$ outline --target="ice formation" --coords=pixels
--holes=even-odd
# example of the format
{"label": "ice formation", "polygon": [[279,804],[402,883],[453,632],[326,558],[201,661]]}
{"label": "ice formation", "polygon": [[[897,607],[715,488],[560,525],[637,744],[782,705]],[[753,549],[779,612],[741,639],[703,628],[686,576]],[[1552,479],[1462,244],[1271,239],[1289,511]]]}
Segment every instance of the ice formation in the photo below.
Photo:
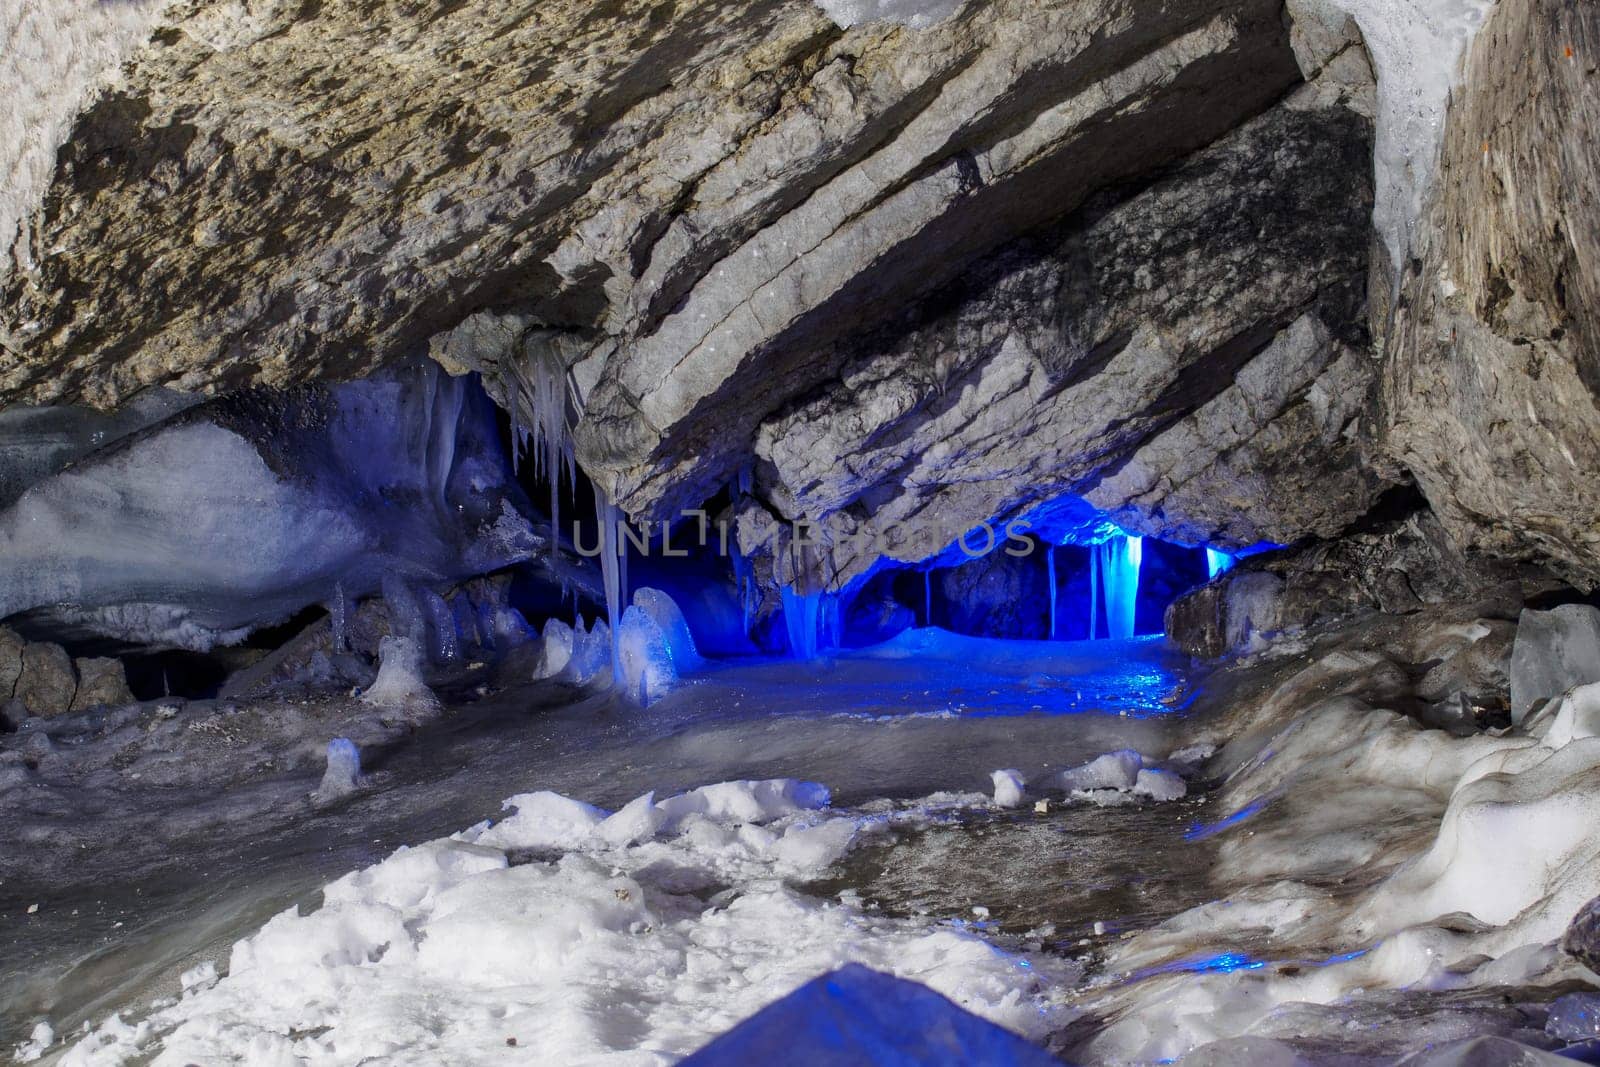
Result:
{"label": "ice formation", "polygon": [[641,707],[647,706],[677,685],[678,675],[667,637],[655,620],[637,605],[630,605],[624,612],[620,623],[616,628],[619,670],[617,688],[631,701]]}
{"label": "ice formation", "polygon": [[1236,561],[1230,554],[1211,548],[1205,548],[1207,562],[1208,578],[1213,579],[1230,569]]}
{"label": "ice formation", "polygon": [[336,738],[327,744],[325,773],[313,798],[320,803],[331,802],[355,792],[361,781],[361,768],[359,750],[353,742],[345,738]]}
{"label": "ice formation", "polygon": [[1025,779],[1019,771],[1012,769],[995,770],[991,776],[994,788],[994,802],[998,807],[1011,808],[1020,806],[1025,798]]}
{"label": "ice formation", "polygon": [[239,639],[255,626],[279,623],[306,606],[323,603],[337,582],[350,597],[461,578],[527,559],[541,544],[515,506],[521,493],[509,482],[489,400],[471,380],[448,378],[430,365],[334,387],[302,389],[268,405],[247,394],[188,409],[127,442],[96,452],[28,489],[0,517],[0,554],[8,563],[0,582],[0,618],[24,612],[53,627],[123,640],[200,650]]}
{"label": "ice formation", "polygon": [[149,37],[168,0],[13,0],[0,9],[0,94],[8,103],[0,113],[0,277],[16,268],[31,269],[36,252],[14,242],[25,219],[38,204],[53,173],[58,149],[68,138],[73,120],[104,86],[114,83],[122,65]]}
{"label": "ice formation", "polygon": [[1438,165],[1450,93],[1459,80],[1462,58],[1495,0],[1299,0],[1305,10],[1351,15],[1361,30],[1378,79],[1378,109],[1376,133],[1374,222],[1396,269],[1413,246],[1415,230]]}
{"label": "ice formation", "polygon": [[393,710],[429,711],[438,708],[438,701],[423,679],[421,671],[421,651],[412,638],[389,635],[380,641],[380,666],[376,680],[361,696],[362,701],[371,706]]}
{"label": "ice formation", "polygon": [[671,596],[661,590],[642,586],[633,596],[633,605],[650,617],[663,634],[675,667],[680,674],[694,671],[703,664],[683,613]]}
{"label": "ice formation", "polygon": [[[469,1065],[503,1061],[509,1045],[535,1050],[540,1062],[614,1064],[673,1061],[823,973],[853,962],[917,981],[960,1007],[1025,1038],[1039,1039],[1072,1015],[1048,990],[1079,981],[1082,968],[1068,960],[1017,957],[963,928],[888,917],[853,903],[812,898],[790,886],[835,864],[859,835],[884,826],[885,816],[825,812],[826,791],[810,783],[780,781],[723,783],[656,803],[647,794],[614,814],[547,792],[509,800],[516,813],[497,823],[408,849],[324,887],[322,906],[303,914],[292,907],[234,945],[225,977],[131,1023],[114,1016],[82,1037],[67,1054],[66,1064],[277,1062],[348,1064],[396,1059]],[[539,853],[537,861],[509,864],[507,849]],[[698,894],[716,886],[713,904]]]}
{"label": "ice formation", "polygon": [[[1100,598],[1104,604],[1108,638],[1125,639],[1134,636],[1136,625],[1136,611],[1142,556],[1142,537],[1118,534],[1094,548],[1097,564],[1095,571],[1099,578]],[[1096,601],[1091,599],[1091,638],[1095,632],[1094,607]]]}
{"label": "ice formation", "polygon": [[919,30],[935,25],[959,11],[966,0],[816,0],[817,5],[841,28],[846,29],[858,24],[883,21],[901,24]]}

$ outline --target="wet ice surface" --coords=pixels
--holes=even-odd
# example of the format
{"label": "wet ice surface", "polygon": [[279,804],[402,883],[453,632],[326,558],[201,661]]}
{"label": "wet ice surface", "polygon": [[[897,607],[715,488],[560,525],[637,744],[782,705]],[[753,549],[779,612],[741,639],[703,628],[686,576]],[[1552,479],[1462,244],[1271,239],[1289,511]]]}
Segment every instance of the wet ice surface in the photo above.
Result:
{"label": "wet ice surface", "polygon": [[[1181,692],[1178,662],[1157,641],[999,645],[912,633],[884,648],[823,662],[766,661],[718,664],[643,712],[551,685],[505,691],[371,747],[350,724],[350,716],[373,714],[350,699],[233,715],[204,704],[183,708],[139,749],[142,726],[76,744],[62,735],[31,778],[0,796],[11,815],[0,829],[0,1027],[10,1034],[48,1013],[59,1031],[175,988],[177,973],[201,958],[223,958],[231,942],[292,902],[314,903],[320,886],[403,845],[445,835],[497,814],[504,797],[543,788],[613,808],[652,788],[662,795],[727,779],[793,777],[824,781],[841,807],[953,789],[988,792],[995,767],[1016,767],[1032,779],[1123,746],[1163,754]],[[326,743],[339,735],[357,739],[370,787],[340,804],[318,808],[310,799],[326,767]]]}
{"label": "wet ice surface", "polygon": [[[1552,1049],[1546,1005],[1594,980],[1553,945],[1578,906],[1600,892],[1600,855],[1590,829],[1600,796],[1600,686],[1570,694],[1529,730],[1456,736],[1404,714],[1412,677],[1484,628],[1422,618],[1305,641],[1205,680],[1193,701],[1160,643],[992,644],[921,633],[833,661],[719,664],[643,712],[552,686],[524,687],[414,723],[374,727],[351,701],[237,712],[238,748],[173,753],[208,711],[192,708],[155,729],[157,758],[126,735],[62,726],[36,776],[0,798],[19,812],[3,843],[6,1028],[21,1034],[46,1013],[59,1032],[117,1008],[168,1044],[151,1063],[223,1062],[258,1037],[261,1051],[339,1063],[394,1052],[474,1063],[508,1058],[494,1031],[514,1028],[586,1062],[666,1063],[815,974],[851,959],[921,980],[980,1014],[1084,1064],[1392,1063],[1399,1055],[1489,1033]],[[1132,790],[1064,796],[1061,773],[1112,752],[1120,789],[1137,763],[1193,766],[1195,746],[1222,745],[1183,798],[1159,803]],[[831,808],[803,804],[748,818],[671,796],[710,782],[807,778],[832,786]],[[366,783],[349,800],[321,807],[310,801],[338,735],[360,744]],[[149,1014],[152,997],[174,995],[182,968],[205,958],[228,967],[232,942],[251,939],[222,983]],[[466,886],[393,847],[428,841],[482,868]],[[550,973],[500,944],[550,945],[575,936],[587,954]],[[250,962],[276,959],[329,988],[365,991],[353,1000],[318,998]],[[171,761],[204,759],[226,786],[212,796],[177,787]],[[113,1022],[85,1043],[118,1063],[147,1036]],[[1021,806],[1000,808],[987,799],[1002,767],[1028,780]],[[124,813],[51,821],[47,809],[71,800]],[[571,986],[580,1008],[550,1023],[543,999]],[[382,932],[391,899],[405,908],[402,951]],[[487,987],[466,964],[487,950],[503,956]],[[550,917],[519,902],[527,895],[562,903]],[[350,959],[321,955],[317,940],[341,930],[334,942]],[[116,749],[119,779],[94,752]],[[262,742],[274,727],[298,740]]]}

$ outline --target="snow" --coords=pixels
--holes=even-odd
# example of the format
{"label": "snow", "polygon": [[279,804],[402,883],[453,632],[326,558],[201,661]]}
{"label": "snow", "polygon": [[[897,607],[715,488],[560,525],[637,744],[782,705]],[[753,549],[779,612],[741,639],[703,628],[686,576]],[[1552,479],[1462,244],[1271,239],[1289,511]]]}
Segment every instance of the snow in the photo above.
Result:
{"label": "snow", "polygon": [[[512,798],[508,819],[409,849],[324,887],[322,904],[304,914],[291,907],[233,946],[225,976],[209,987],[199,982],[134,1024],[113,1016],[80,1039],[61,1060],[66,1065],[309,1062],[321,1064],[384,1062],[652,1064],[670,1063],[822,973],[853,963],[916,980],[971,1012],[1024,1037],[1038,1040],[1074,1014],[1046,990],[1082,979],[1075,962],[1016,957],[962,926],[887,917],[848,901],[808,897],[791,883],[818,876],[885,816],[824,811],[828,791],[814,783],[774,780],[720,783],[657,802],[647,793],[613,814],[546,791]],[[513,862],[506,850],[563,849],[530,862]]]}
{"label": "snow", "polygon": [[49,1023],[41,1021],[34,1026],[27,1041],[20,1044],[15,1050],[17,1062],[26,1063],[38,1060],[54,1044],[56,1035]]}
{"label": "snow", "polygon": [[1450,93],[1459,80],[1462,58],[1495,0],[1305,0],[1303,7],[1345,13],[1357,20],[1378,78],[1378,108],[1375,154],[1375,194],[1374,223],[1397,270],[1414,245],[1416,228],[1437,169]]}
{"label": "snow", "polygon": [[382,638],[379,647],[380,664],[376,680],[361,696],[362,701],[370,706],[392,710],[429,711],[439,708],[438,700],[423,680],[421,672],[421,652],[412,638],[389,635]]}
{"label": "snow", "polygon": [[1061,772],[1058,778],[1058,785],[1064,790],[1070,792],[1081,792],[1104,789],[1123,791],[1132,790],[1137,780],[1137,776],[1143,764],[1142,755],[1130,749],[1104,754],[1089,763]]}
{"label": "snow", "polygon": [[11,0],[0,11],[0,94],[8,103],[0,112],[0,278],[15,268],[29,269],[38,251],[12,245],[21,224],[37,206],[54,171],[57,149],[67,140],[74,117],[106,86],[114,82],[122,64],[148,39],[168,0]]}
{"label": "snow", "polygon": [[843,30],[859,24],[882,21],[901,24],[919,30],[935,25],[959,11],[966,0],[816,0],[817,5]]}
{"label": "snow", "polygon": [[998,807],[1013,808],[1021,806],[1025,799],[1025,780],[1021,772],[1013,769],[995,770],[991,775],[994,787],[994,802]]}

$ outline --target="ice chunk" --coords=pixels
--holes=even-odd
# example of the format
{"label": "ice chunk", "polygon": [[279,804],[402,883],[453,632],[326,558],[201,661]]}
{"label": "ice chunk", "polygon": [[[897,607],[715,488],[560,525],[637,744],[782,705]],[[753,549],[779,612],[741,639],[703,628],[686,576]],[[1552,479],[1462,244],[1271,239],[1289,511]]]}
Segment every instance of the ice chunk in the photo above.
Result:
{"label": "ice chunk", "polygon": [[681,1067],[742,1067],[765,1063],[824,1064],[898,1064],[907,1067],[952,1067],[959,1064],[1003,1064],[1015,1067],[1060,1067],[1060,1062],[1044,1050],[970,1012],[923,985],[853,964],[815,979],[755,1014],[683,1061]]}
{"label": "ice chunk", "polygon": [[1428,1048],[1400,1061],[1395,1067],[1571,1067],[1573,1060],[1517,1043],[1507,1038],[1490,1036],[1466,1039]]}
{"label": "ice chunk", "polygon": [[1587,605],[1569,604],[1548,611],[1524,610],[1520,617],[1511,657],[1510,697],[1513,721],[1520,723],[1538,701],[1558,696],[1573,686],[1600,681],[1600,610]]}
{"label": "ice chunk", "polygon": [[1559,998],[1551,1005],[1545,1028],[1548,1034],[1560,1040],[1570,1042],[1588,1041],[1600,1039],[1600,994],[1582,992],[1565,995]]}
{"label": "ice chunk", "polygon": [[674,688],[678,680],[678,675],[666,635],[653,617],[638,606],[630,605],[623,613],[618,632],[617,646],[622,674],[619,689],[636,704],[644,708]]}
{"label": "ice chunk", "polygon": [[1133,788],[1143,763],[1142,755],[1129,749],[1103,755],[1087,764],[1064,771],[1058,776],[1058,785],[1067,792],[1107,789],[1126,791]]}
{"label": "ice chunk", "polygon": [[214,962],[206,961],[180,974],[180,988],[185,994],[209,989],[216,984],[219,979],[217,968]]}
{"label": "ice chunk", "polygon": [[360,786],[361,770],[359,751],[356,745],[348,739],[338,738],[329,742],[327,746],[325,773],[313,797],[320,803],[326,803],[350,795]]}
{"label": "ice chunk", "polygon": [[390,635],[380,641],[380,666],[376,680],[362,695],[362,701],[371,706],[389,709],[432,710],[439,708],[438,700],[423,680],[421,673],[420,654],[416,643],[412,639]]}
{"label": "ice chunk", "polygon": [[535,673],[535,680],[557,678],[566,669],[573,656],[575,645],[575,633],[572,627],[561,620],[552,618],[546,621],[543,632],[541,654]]}
{"label": "ice chunk", "polygon": [[1132,788],[1134,793],[1159,801],[1169,801],[1183,798],[1187,791],[1186,784],[1180,776],[1171,771],[1158,769],[1145,768],[1138,771],[1136,780]]}
{"label": "ice chunk", "polygon": [[605,810],[547,791],[512,796],[503,806],[516,812],[477,836],[477,842],[488,846],[511,849],[578,849],[590,840],[593,832],[607,817]]}
{"label": "ice chunk", "polygon": [[579,627],[573,630],[573,645],[571,657],[560,675],[561,680],[577,685],[588,685],[606,676],[611,666],[613,645],[610,628],[603,619],[597,619],[589,629],[584,630],[580,621]]}
{"label": "ice chunk", "polygon": [[935,25],[959,11],[966,0],[816,0],[817,5],[843,30],[858,24],[880,21],[897,23],[919,30]]}
{"label": "ice chunk", "polygon": [[1019,771],[1011,769],[995,770],[991,776],[994,788],[994,802],[998,807],[1013,808],[1022,805],[1025,795],[1025,779]]}
{"label": "ice chunk", "polygon": [[636,591],[632,603],[650,617],[663,634],[677,673],[681,675],[699,669],[702,661],[684,615],[676,603],[666,592],[650,587],[643,587]]}
{"label": "ice chunk", "polygon": [[[1554,716],[1548,720],[1543,743],[1550,748],[1560,748],[1574,741],[1600,737],[1600,682],[1577,687],[1561,699]],[[1532,727],[1531,731],[1536,733],[1539,727]]]}

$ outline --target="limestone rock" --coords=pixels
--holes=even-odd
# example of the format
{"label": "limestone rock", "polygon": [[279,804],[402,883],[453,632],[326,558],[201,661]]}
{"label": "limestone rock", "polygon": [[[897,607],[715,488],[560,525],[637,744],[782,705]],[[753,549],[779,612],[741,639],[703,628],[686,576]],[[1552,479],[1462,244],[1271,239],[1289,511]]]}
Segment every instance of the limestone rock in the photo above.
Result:
{"label": "limestone rock", "polygon": [[1408,613],[1426,605],[1482,602],[1499,613],[1519,611],[1526,596],[1554,587],[1544,574],[1457,550],[1431,512],[1422,509],[1326,540],[1311,540],[1288,550],[1252,557],[1205,586],[1175,601],[1166,612],[1166,634],[1191,656],[1216,657],[1245,647],[1252,635],[1297,630],[1344,616],[1366,612]]}
{"label": "limestone rock", "polygon": [[1600,583],[1600,461],[1600,237],[1593,191],[1600,183],[1600,94],[1595,88],[1600,6],[1551,0],[1501,0],[1477,37],[1449,118],[1436,202],[1417,230],[1421,240],[1395,309],[1382,390],[1386,449],[1412,472],[1449,535],[1462,546],[1506,558],[1537,561],[1585,589]]}
{"label": "limestone rock", "polygon": [[124,667],[120,659],[109,657],[78,658],[75,662],[78,684],[71,706],[73,712],[100,706],[118,706],[132,703],[134,697],[129,687]]}
{"label": "limestone rock", "polygon": [[14,696],[23,703],[33,715],[48,717],[65,713],[71,709],[78,681],[74,671],[72,658],[61,646],[51,643],[29,642],[22,652],[22,670],[15,687]]}
{"label": "limestone rock", "polygon": [[1600,897],[1584,905],[1570,923],[1560,942],[1561,949],[1595,973],[1600,974]]}
{"label": "limestone rock", "polygon": [[0,626],[0,703],[12,696],[23,668],[23,651],[26,644],[25,640],[11,630]]}
{"label": "limestone rock", "polygon": [[[1298,97],[1256,119],[1147,186],[1097,203],[1056,230],[1009,248],[971,269],[960,284],[910,308],[892,325],[813,355],[816,361],[845,363],[838,381],[763,423],[756,439],[756,486],[786,518],[840,516],[858,531],[939,527],[948,541],[987,519],[1025,514],[1045,524],[1064,497],[1080,494],[1127,529],[1187,543],[1237,548],[1336,533],[1369,509],[1385,483],[1363,462],[1363,407],[1373,373],[1360,323],[1370,228],[1369,127],[1343,107],[1302,109]],[[831,572],[845,581],[873,563],[876,553],[852,554],[848,548],[831,556]],[[914,561],[932,554],[919,543],[890,556]]]}

